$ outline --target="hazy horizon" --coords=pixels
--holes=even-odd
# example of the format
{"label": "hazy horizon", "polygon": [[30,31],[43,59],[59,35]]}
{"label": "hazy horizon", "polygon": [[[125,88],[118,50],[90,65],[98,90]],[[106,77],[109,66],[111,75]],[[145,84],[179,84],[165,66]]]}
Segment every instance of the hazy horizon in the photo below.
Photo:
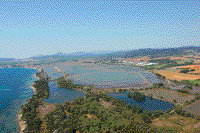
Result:
{"label": "hazy horizon", "polygon": [[0,15],[1,20],[0,29],[0,48],[1,46],[0,58],[12,58],[21,59],[39,55],[52,55],[59,52],[66,53],[82,52],[130,50],[148,48],[166,48],[186,46],[199,46],[200,24],[200,2],[198,1],[147,1],[67,1],[49,1],[45,0],[41,1],[20,1],[14,0],[12,1],[0,1],[0,4],[3,5],[0,10],[1,14]]}

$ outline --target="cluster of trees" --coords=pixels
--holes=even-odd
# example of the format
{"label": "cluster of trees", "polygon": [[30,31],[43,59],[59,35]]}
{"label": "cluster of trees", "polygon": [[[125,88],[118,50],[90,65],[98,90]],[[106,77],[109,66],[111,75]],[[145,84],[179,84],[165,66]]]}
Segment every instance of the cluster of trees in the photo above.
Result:
{"label": "cluster of trees", "polygon": [[35,132],[39,132],[41,124],[42,124],[42,119],[41,121],[40,115],[39,106],[43,104],[42,102],[44,99],[45,98],[49,98],[49,90],[48,81],[47,81],[44,79],[42,79],[34,82],[33,87],[36,88],[36,94],[34,94],[31,98],[27,100],[26,104],[22,105],[21,108],[20,114],[22,114],[21,120],[19,121],[25,121],[27,125],[23,132],[26,133]]}
{"label": "cluster of trees", "polygon": [[153,83],[153,84],[151,88],[159,88],[164,86],[164,84],[162,83]]}
{"label": "cluster of trees", "polygon": [[21,111],[20,113],[22,114],[21,121],[25,121],[27,125],[24,131],[23,131],[24,133],[35,132],[39,132],[42,121],[39,116],[39,112],[38,108],[40,104],[41,106],[41,101],[42,100],[38,99],[37,95],[33,95],[32,98],[28,99],[26,104],[21,107]]}
{"label": "cluster of trees", "polygon": [[187,91],[189,90],[176,90],[179,92],[190,94],[191,93]]}
{"label": "cluster of trees", "polygon": [[62,124],[63,121],[67,118],[66,114],[62,105],[58,104],[54,105],[57,107],[52,111],[48,112],[42,119],[41,121],[42,121],[41,131],[46,133],[50,133],[54,131],[59,128]]}
{"label": "cluster of trees", "polygon": [[186,117],[190,117],[194,118],[196,117],[192,114],[188,112],[185,111],[185,109],[184,111],[182,107],[177,107],[176,105],[175,110],[175,112],[179,115]]}
{"label": "cluster of trees", "polygon": [[160,78],[165,79],[167,77],[160,75],[162,74],[156,73],[154,74]]}
{"label": "cluster of trees", "polygon": [[197,97],[189,101],[186,101],[184,105],[186,106],[190,104],[194,103],[199,100],[200,100],[200,96],[197,96]]}
{"label": "cluster of trees", "polygon": [[[79,98],[70,103],[69,102],[65,102],[63,106],[66,111],[72,114],[68,116],[68,119],[64,120],[63,125],[59,127],[59,132],[70,132],[74,131],[87,132],[146,132],[150,128],[148,124],[152,122],[148,116],[148,113],[143,113],[142,115],[142,108],[140,113],[139,111],[138,113],[138,108],[133,108],[130,106],[126,105],[125,101],[119,100],[120,99],[115,99],[109,96],[104,94],[88,93],[85,98]],[[100,99],[102,99],[107,102],[112,102],[115,106],[116,107],[106,108],[99,103]],[[86,114],[90,114],[96,117],[93,118],[88,118]]]}
{"label": "cluster of trees", "polygon": [[181,73],[186,73],[191,72],[196,70],[194,69],[190,69],[192,70],[186,69],[184,69],[179,72]]}
{"label": "cluster of trees", "polygon": [[[26,104],[24,106],[22,110],[23,114],[24,114],[22,119],[28,122],[29,124],[28,128],[24,131],[31,131],[37,132],[42,130],[38,127],[43,127],[43,132],[52,132],[56,130],[61,133],[70,132],[74,132],[78,131],[83,132],[138,132],[151,132],[168,131],[168,129],[163,129],[159,128],[151,127],[152,119],[155,119],[168,112],[168,114],[171,110],[166,111],[165,113],[162,111],[155,111],[153,112],[149,110],[144,111],[141,107],[134,105],[135,106],[127,105],[125,101],[118,99],[112,97],[102,93],[97,94],[93,92],[88,92],[84,98],[78,98],[71,102],[66,102],[61,105],[59,104],[56,105],[56,109],[47,113],[44,117],[40,119],[36,114],[38,114],[38,109],[37,109],[41,102],[40,102],[35,94],[30,101]],[[175,112],[180,115],[186,116],[190,116],[190,114],[185,112],[180,108],[176,108]],[[107,109],[101,102],[102,100],[106,102],[112,102],[113,106]],[[88,114],[92,116],[91,118],[88,118]],[[68,112],[68,116],[66,116],[66,112]]]}
{"label": "cluster of trees", "polygon": [[191,62],[187,62],[180,64],[176,63],[176,62],[172,64],[168,64],[160,68],[161,69],[165,69],[166,68],[179,66],[188,65],[192,65],[193,63],[193,61],[189,61]]}
{"label": "cluster of trees", "polygon": [[39,99],[44,99],[44,98],[48,99],[50,95],[49,90],[48,81],[44,79],[39,80],[35,81],[33,85],[32,85],[36,90],[36,94]]}
{"label": "cluster of trees", "polygon": [[191,87],[192,85],[197,86],[199,86],[200,84],[199,80],[198,79],[196,80],[184,80],[180,83],[185,84],[186,84]]}
{"label": "cluster of trees", "polygon": [[126,92],[128,90],[124,89],[119,89],[119,93]]}
{"label": "cluster of trees", "polygon": [[[148,132],[155,132],[157,131],[156,127],[155,129],[150,127],[151,122],[152,124],[152,119],[158,118],[159,116],[164,114],[164,112],[162,111],[156,111],[152,112],[149,110],[144,111],[141,107],[134,105],[135,106],[127,105],[126,106],[126,102],[118,99],[115,99],[107,95],[103,94],[88,93],[86,97],[84,98],[79,98],[70,103],[66,101],[63,105],[64,109],[72,115],[68,116],[69,119],[65,120],[64,119],[63,125],[59,128],[59,132],[71,132],[75,131],[86,132]],[[107,102],[111,102],[116,106],[111,108],[106,108],[102,105],[99,102],[100,98]],[[95,116],[97,117],[89,119],[86,114],[91,114]]]}
{"label": "cluster of trees", "polygon": [[141,93],[138,92],[134,92],[134,94],[129,93],[128,96],[128,98],[132,98],[137,101],[144,101],[146,97],[146,96],[141,94]]}
{"label": "cluster of trees", "polygon": [[72,89],[77,89],[78,88],[83,89],[83,85],[75,84],[69,79],[66,80],[64,77],[59,77],[61,78],[58,78],[57,82],[57,86],[61,88]]}

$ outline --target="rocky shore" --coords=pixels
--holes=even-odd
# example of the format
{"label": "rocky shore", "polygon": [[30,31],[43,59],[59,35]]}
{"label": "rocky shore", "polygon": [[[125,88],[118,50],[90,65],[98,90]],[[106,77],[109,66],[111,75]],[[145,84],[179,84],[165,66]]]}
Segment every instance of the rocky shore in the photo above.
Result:
{"label": "rocky shore", "polygon": [[21,110],[20,111],[18,115],[18,118],[20,130],[20,133],[23,133],[23,130],[26,128],[27,124],[26,126],[26,121],[22,121],[21,118],[22,117]]}

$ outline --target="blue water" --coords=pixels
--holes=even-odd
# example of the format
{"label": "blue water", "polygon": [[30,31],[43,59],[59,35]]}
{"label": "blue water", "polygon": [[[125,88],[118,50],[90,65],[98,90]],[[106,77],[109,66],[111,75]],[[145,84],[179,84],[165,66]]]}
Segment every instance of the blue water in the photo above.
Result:
{"label": "blue water", "polygon": [[[68,73],[73,74],[73,76],[72,76],[67,77],[72,80],[74,83],[81,84],[94,84],[101,88],[102,87],[108,87],[106,88],[115,87],[120,87],[135,86],[143,84],[147,83],[145,82],[147,81],[143,79],[139,73],[140,73],[151,83],[157,83],[161,82],[160,80],[156,78],[155,74],[152,73],[133,66],[113,65],[99,65],[85,66],[81,65],[73,66],[62,66],[57,65],[62,71]],[[64,74],[58,74],[56,69],[52,66],[45,66],[43,70],[47,71],[48,75],[52,77],[52,79],[59,77]]]}
{"label": "blue water", "polygon": [[[32,76],[39,71],[35,69],[17,68],[1,68],[0,71],[0,133],[9,132],[7,133],[14,132],[18,132],[18,125],[17,116],[20,109],[21,105],[25,104],[26,100],[32,97],[34,91],[30,87],[34,81],[38,80]],[[90,84],[109,85],[115,86],[116,85],[138,84],[146,82],[136,73],[140,71],[142,73],[144,71],[134,67],[114,66],[94,66],[90,67],[86,66],[71,66],[69,70],[65,70],[65,72],[74,73],[74,76],[68,77],[76,83]],[[84,97],[85,95],[84,93],[69,89],[65,89],[57,87],[55,82],[49,82],[50,98],[43,101],[47,102],[52,103],[62,103],[67,100],[67,101],[71,101],[75,99],[80,97]],[[153,108],[149,110],[160,110],[160,109],[164,110],[171,107],[171,105],[166,103],[169,107],[165,106],[161,106],[161,103],[164,104],[164,103],[155,100],[152,101],[146,100],[142,108]],[[159,82],[152,73],[144,73],[144,76],[146,76],[150,82]],[[51,73],[48,73],[51,77],[53,74],[56,79],[58,76],[62,76],[64,74],[58,74],[53,68]],[[128,97],[118,97],[124,99],[129,103],[139,105],[137,102],[127,98]]]}
{"label": "blue water", "polygon": [[0,132],[3,133],[19,132],[18,127],[17,116],[20,109],[21,105],[25,103],[27,99],[32,97],[33,93],[33,91],[30,87],[32,83],[36,80],[33,75],[34,74],[35,74],[37,70],[33,69],[17,68],[1,68],[0,71]]}
{"label": "blue water", "polygon": [[58,103],[60,104],[66,101],[67,100],[69,102],[75,100],[76,98],[85,97],[86,94],[85,93],[70,89],[66,89],[57,87],[57,83],[55,80],[54,82],[50,82],[49,85],[50,95],[49,99],[45,99],[44,102],[53,103]]}
{"label": "blue water", "polygon": [[142,108],[143,108],[144,111],[147,110],[153,111],[152,112],[157,110],[157,111],[159,110],[166,111],[174,107],[172,103],[167,102],[155,99],[150,100],[152,99],[149,98],[147,97],[146,96],[145,101],[143,101],[139,102],[131,98],[128,98],[128,93],[130,92],[123,92],[121,93],[118,92],[114,93],[106,93],[109,95],[117,99],[123,100],[127,102],[125,103],[132,105],[132,106],[136,105]]}

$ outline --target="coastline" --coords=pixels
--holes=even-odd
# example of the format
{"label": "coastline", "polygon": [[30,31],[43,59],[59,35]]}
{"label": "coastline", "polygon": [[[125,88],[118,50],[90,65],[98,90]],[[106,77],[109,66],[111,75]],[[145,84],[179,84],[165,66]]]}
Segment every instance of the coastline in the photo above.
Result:
{"label": "coastline", "polygon": [[37,74],[34,74],[34,77],[38,79],[39,80],[41,79],[35,75]]}
{"label": "coastline", "polygon": [[26,126],[26,121],[21,121],[22,113],[21,115],[21,111],[20,109],[18,116],[19,125],[20,129],[20,133],[23,133],[23,130],[26,128],[27,124]]}
{"label": "coastline", "polygon": [[[27,127],[26,122],[27,121],[21,121],[22,114],[21,113],[21,108],[18,114],[18,119],[17,117],[20,130],[20,133],[23,133],[23,130]],[[34,83],[29,87],[33,89],[34,94],[36,94],[36,88],[35,88],[32,86],[36,83]],[[39,80],[41,79],[35,75],[37,74],[34,74],[34,77]],[[24,68],[26,68],[25,66]],[[32,67],[31,69],[33,69]],[[38,68],[38,70],[39,70],[39,69]]]}
{"label": "coastline", "polygon": [[[96,93],[101,92],[106,93],[113,92],[114,89],[116,93],[117,92],[121,89],[123,90],[126,89],[127,91],[131,91],[132,88],[137,89],[135,88],[139,88],[143,86],[146,86],[146,84],[137,85],[135,84],[128,84],[130,85],[120,87],[114,86],[109,87],[111,88],[106,88],[106,86],[111,86],[109,85],[105,85],[105,89],[103,86],[103,88],[99,87],[95,88],[92,88],[91,92],[98,92]],[[20,120],[22,116],[21,111],[21,109],[18,115],[18,119],[20,128],[20,133],[23,133],[23,131],[27,126],[25,121],[22,121]],[[78,88],[80,89],[75,89],[71,88],[74,90],[79,91],[83,93],[87,94],[87,89],[86,90],[84,89],[85,90]],[[34,94],[36,94],[36,88],[33,87],[34,83],[30,86],[33,90]],[[36,76],[36,74],[34,74],[34,77],[38,80],[42,79],[39,77],[41,76]],[[43,110],[48,110],[49,107],[45,106],[43,106]],[[55,81],[59,78],[53,80],[49,80],[48,82]],[[89,85],[86,85],[86,88],[88,88]],[[36,68],[40,71],[42,69]],[[47,105],[50,103],[45,103],[45,105]],[[26,68],[28,67],[23,67]],[[94,87],[96,86],[95,84]],[[33,69],[32,67],[31,69]]]}

